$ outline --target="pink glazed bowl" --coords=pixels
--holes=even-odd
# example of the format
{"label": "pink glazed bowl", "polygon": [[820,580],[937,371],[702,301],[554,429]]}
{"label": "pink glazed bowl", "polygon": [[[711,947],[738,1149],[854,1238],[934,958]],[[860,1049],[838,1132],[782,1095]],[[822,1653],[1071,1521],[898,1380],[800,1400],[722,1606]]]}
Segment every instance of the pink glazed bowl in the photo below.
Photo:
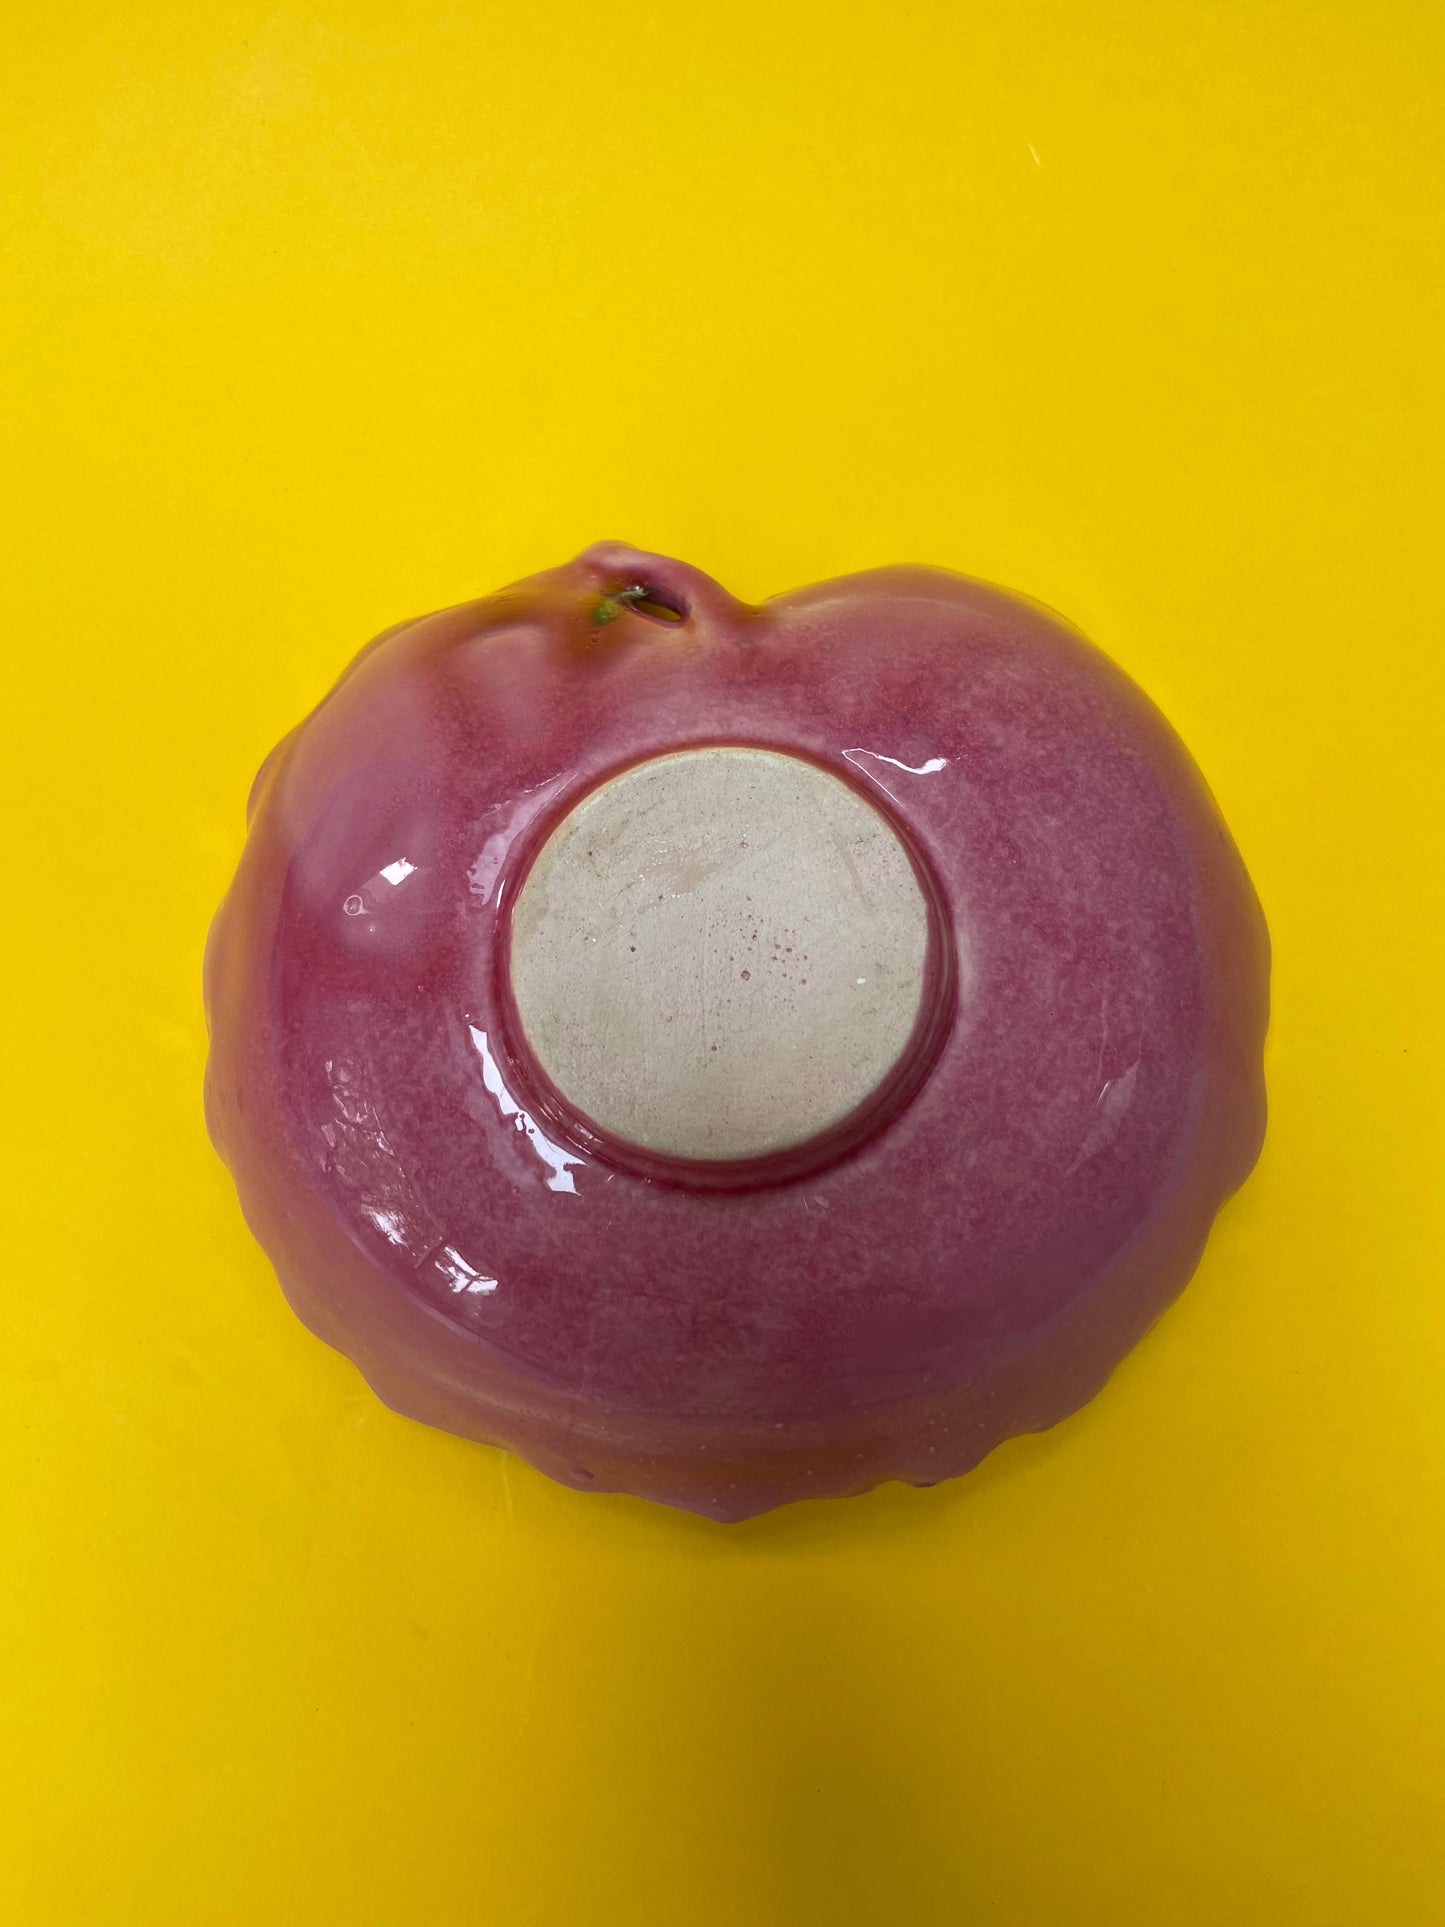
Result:
{"label": "pink glazed bowl", "polygon": [[1257,896],[1201,776],[1164,718],[1117,667],[1054,614],[996,588],[935,569],[879,569],[747,607],[693,568],[605,543],[563,568],[388,631],[362,651],[319,707],[269,755],[253,786],[246,846],[206,951],[209,1129],[292,1305],[399,1413],[516,1452],[569,1486],[629,1492],[729,1521],[805,1496],[855,1494],[889,1478],[927,1485],[967,1471],[1005,1437],[1050,1426],[1089,1398],[1193,1273],[1217,1208],[1250,1172],[1262,1142],[1269,947]]}

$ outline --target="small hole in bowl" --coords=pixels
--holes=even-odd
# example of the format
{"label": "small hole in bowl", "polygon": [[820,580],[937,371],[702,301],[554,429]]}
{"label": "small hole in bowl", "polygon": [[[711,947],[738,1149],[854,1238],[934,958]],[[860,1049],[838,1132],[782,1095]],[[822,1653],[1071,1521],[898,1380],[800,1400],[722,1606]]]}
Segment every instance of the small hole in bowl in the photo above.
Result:
{"label": "small hole in bowl", "polygon": [[647,584],[636,583],[616,592],[616,599],[635,613],[656,621],[679,623],[686,619],[687,607],[680,599],[668,599]]}

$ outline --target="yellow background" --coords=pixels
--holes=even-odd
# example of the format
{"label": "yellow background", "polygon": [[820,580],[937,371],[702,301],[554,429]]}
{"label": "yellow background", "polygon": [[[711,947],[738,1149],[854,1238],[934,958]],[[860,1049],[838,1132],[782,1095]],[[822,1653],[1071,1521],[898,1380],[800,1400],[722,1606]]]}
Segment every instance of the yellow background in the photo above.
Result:
{"label": "yellow background", "polygon": [[[663,0],[643,7],[382,0],[22,5],[6,30],[4,996],[3,1165],[3,1903],[18,1926],[510,1927],[958,1927],[1421,1927],[1445,1917],[1445,1614],[1439,845],[1441,668],[1442,12],[1437,0],[1127,0],[1111,5]],[[1216,789],[1266,901],[1277,949],[1269,1146],[1186,1296],[1088,1411],[950,1488],[799,1506],[735,1530],[553,1487],[519,1464],[391,1417],[287,1312],[201,1131],[200,945],[238,851],[246,786],[261,755],[381,626],[556,562],[604,534],[682,554],[752,598],[859,565],[926,559],[1015,585],[1069,613],[1142,680],[1182,730]]]}

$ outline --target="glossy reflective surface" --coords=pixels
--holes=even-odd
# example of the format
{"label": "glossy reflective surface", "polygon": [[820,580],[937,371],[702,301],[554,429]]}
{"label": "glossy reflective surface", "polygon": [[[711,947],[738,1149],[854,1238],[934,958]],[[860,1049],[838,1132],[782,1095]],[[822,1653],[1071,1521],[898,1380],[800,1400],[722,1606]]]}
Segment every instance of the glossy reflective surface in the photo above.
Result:
{"label": "glossy reflective surface", "polygon": [[[518,1450],[553,1475],[734,1519],[804,1494],[857,1491],[890,1476],[925,1483],[966,1470],[1004,1436],[1053,1423],[1091,1394],[1193,1270],[1215,1209],[1251,1168],[1262,1137],[1268,945],[1255,895],[1198,774],[1165,722],[1121,672],[1056,618],[994,588],[928,569],[880,570],[747,608],[683,565],[605,544],[564,569],[392,631],[369,648],[257,779],[248,846],[208,950],[210,1127],[292,1303],[310,1326],[354,1358],[383,1398],[414,1417]],[[727,1183],[685,1160],[637,1158],[567,1104],[524,1045],[508,978],[509,921],[519,882],[549,834],[595,783],[650,756],[722,742],[801,753],[871,796],[913,846],[935,920],[918,1036],[868,1105],[794,1153],[726,1166]]]}

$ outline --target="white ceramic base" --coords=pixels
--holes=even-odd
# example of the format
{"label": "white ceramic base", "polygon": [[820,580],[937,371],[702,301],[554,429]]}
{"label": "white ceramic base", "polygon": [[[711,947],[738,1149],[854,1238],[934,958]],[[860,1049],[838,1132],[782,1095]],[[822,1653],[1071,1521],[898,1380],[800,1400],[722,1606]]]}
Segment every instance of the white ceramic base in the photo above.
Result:
{"label": "white ceramic base", "polygon": [[552,832],[523,883],[512,923],[511,984],[525,1037],[543,1070],[570,1105],[617,1138],[666,1156],[720,1160],[751,1158],[797,1144],[831,1127],[869,1097],[903,1054],[918,1016],[928,942],[928,907],[908,855],[888,822],[853,787],[807,760],[760,748],[710,747],[656,757],[601,784]]}

